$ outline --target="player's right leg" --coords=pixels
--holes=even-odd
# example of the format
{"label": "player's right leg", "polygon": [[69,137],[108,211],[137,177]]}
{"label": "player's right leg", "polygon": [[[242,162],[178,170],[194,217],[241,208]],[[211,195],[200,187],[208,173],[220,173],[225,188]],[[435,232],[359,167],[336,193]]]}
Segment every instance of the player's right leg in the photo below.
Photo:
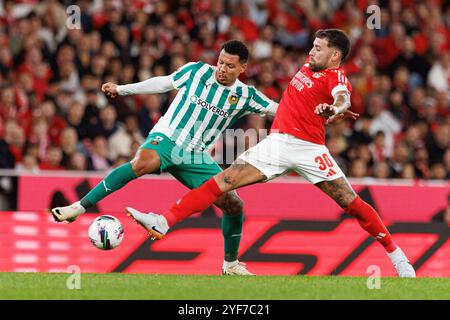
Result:
{"label": "player's right leg", "polygon": [[134,209],[127,207],[126,209],[127,213],[144,227],[153,239],[159,240],[162,239],[170,227],[196,213],[204,210],[211,206],[221,197],[228,192],[240,187],[265,180],[265,176],[257,169],[251,165],[242,161],[238,161],[222,172],[216,175],[197,188],[193,189],[186,194],[173,205],[169,211],[161,215],[153,213],[142,213]]}
{"label": "player's right leg", "polygon": [[152,173],[159,172],[161,165],[161,159],[157,151],[151,149],[139,148],[133,160],[113,170],[82,199],[68,206],[52,208],[51,213],[56,222],[73,222],[81,214],[85,213],[87,209],[94,205],[107,196],[121,188],[131,181],[143,175]]}
{"label": "player's right leg", "polygon": [[[228,168],[207,181],[199,187],[191,190],[180,199],[166,212],[161,215],[155,214],[148,214],[146,217],[146,230],[156,239],[161,239],[170,227],[196,213],[205,210],[214,203],[224,194],[238,188],[252,184],[269,180],[285,173],[289,168],[290,164],[285,161],[285,144],[279,135],[271,134],[255,146],[245,152]],[[158,221],[158,216],[163,216],[166,222],[165,225],[161,225],[160,221]],[[160,230],[163,226],[165,232],[155,232],[154,229]]]}

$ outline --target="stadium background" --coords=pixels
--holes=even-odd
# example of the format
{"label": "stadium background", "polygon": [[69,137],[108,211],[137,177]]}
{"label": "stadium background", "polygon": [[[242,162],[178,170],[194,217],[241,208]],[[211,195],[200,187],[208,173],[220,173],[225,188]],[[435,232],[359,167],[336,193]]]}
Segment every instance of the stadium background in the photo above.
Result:
{"label": "stadium background", "polygon": [[[352,53],[343,67],[353,86],[352,110],[361,114],[360,120],[332,125],[327,128],[327,144],[332,154],[355,185],[358,193],[378,210],[399,243],[410,256],[420,276],[450,276],[450,243],[448,239],[450,216],[448,179],[450,172],[450,4],[446,1],[272,1],[260,0],[238,1],[3,1],[0,22],[0,164],[1,174],[0,183],[0,271],[65,271],[69,265],[79,265],[83,272],[107,272],[196,273],[218,274],[222,258],[222,239],[220,233],[220,214],[214,207],[181,224],[161,243],[150,242],[142,230],[120,215],[125,204],[152,210],[164,209],[186,191],[178,182],[166,176],[140,179],[98,204],[94,212],[118,214],[126,230],[124,243],[113,252],[101,252],[91,247],[85,233],[93,215],[86,214],[74,225],[55,225],[44,211],[52,206],[70,203],[86,193],[109,170],[129,160],[148,132],[167,108],[175,92],[159,95],[121,97],[109,101],[99,90],[102,83],[109,81],[122,84],[140,81],[155,76],[168,74],[186,62],[200,60],[214,64],[221,43],[229,39],[242,39],[251,49],[250,65],[242,80],[255,86],[276,101],[305,58],[315,30],[334,26],[347,31],[352,40]],[[246,204],[246,217],[240,257],[258,274],[316,274],[366,275],[368,265],[380,265],[383,275],[393,275],[394,271],[381,248],[332,202],[297,176],[243,189],[239,192]],[[366,27],[366,7],[376,3],[381,9],[381,28],[373,30]],[[235,128],[269,129],[271,122],[267,118],[248,116],[236,124]],[[66,8],[74,3],[81,9],[81,29],[68,29]],[[218,142],[216,150],[226,151],[229,142],[225,139]]]}

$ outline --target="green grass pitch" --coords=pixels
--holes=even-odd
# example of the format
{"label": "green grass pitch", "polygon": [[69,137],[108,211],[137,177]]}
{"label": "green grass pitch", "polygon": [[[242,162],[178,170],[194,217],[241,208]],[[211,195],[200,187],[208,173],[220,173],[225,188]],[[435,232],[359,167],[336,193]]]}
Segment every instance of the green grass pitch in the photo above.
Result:
{"label": "green grass pitch", "polygon": [[246,277],[191,275],[121,274],[117,273],[103,274],[81,274],[80,283],[80,289],[67,289],[68,278],[70,284],[75,285],[73,278],[69,279],[72,274],[56,273],[0,273],[0,299],[140,299],[163,300],[285,300],[320,299],[324,300],[339,299],[421,299],[450,299],[450,278],[418,278],[414,279],[388,278],[380,278],[381,289],[367,289],[368,277],[311,276],[266,276]]}

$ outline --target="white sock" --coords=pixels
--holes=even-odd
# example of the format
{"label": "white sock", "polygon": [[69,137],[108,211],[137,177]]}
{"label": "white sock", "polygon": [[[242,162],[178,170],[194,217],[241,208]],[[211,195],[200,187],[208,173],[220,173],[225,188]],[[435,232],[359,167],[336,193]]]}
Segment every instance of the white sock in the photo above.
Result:
{"label": "white sock", "polygon": [[407,257],[406,256],[400,248],[401,247],[397,247],[397,249],[392,252],[387,254],[391,260],[393,264],[395,264],[401,261],[405,261],[404,260],[408,261]]}
{"label": "white sock", "polygon": [[74,203],[70,206],[72,206],[76,207],[79,213],[82,214],[86,212],[86,209],[82,206],[80,201],[78,201]]}
{"label": "white sock", "polygon": [[223,265],[223,269],[227,269],[234,266],[238,264],[238,260],[233,260],[235,261],[229,262],[224,260]]}

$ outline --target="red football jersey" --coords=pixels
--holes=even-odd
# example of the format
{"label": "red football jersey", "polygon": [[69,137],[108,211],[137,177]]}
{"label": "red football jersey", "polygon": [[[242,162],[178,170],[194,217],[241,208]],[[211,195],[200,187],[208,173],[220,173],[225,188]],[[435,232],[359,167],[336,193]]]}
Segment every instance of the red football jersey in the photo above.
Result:
{"label": "red football jersey", "polygon": [[332,105],[334,101],[333,95],[337,92],[343,90],[352,91],[352,87],[345,75],[342,67],[331,69],[327,69],[317,72],[312,71],[309,67],[309,56],[305,63],[296,75],[292,79],[283,94],[277,110],[271,130],[290,134],[301,139],[317,144],[325,145],[325,119],[314,113],[315,107],[323,102]]}

